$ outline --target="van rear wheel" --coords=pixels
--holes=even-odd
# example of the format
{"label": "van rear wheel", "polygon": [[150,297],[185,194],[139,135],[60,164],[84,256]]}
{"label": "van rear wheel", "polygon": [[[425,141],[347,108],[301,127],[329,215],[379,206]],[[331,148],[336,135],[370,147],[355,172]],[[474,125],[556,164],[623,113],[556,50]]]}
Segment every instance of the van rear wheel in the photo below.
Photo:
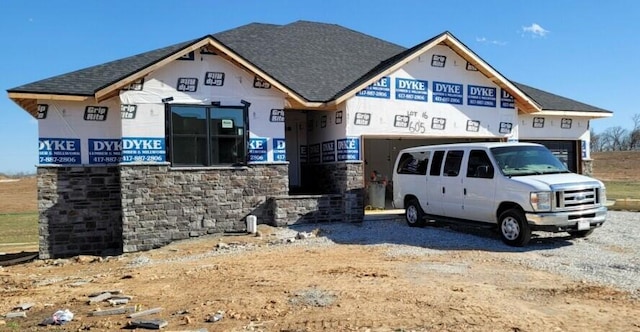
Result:
{"label": "van rear wheel", "polygon": [[417,199],[411,199],[407,204],[405,208],[405,217],[407,222],[410,227],[423,227],[425,224],[425,215]]}
{"label": "van rear wheel", "polygon": [[530,241],[531,235],[531,231],[527,221],[522,211],[518,209],[508,209],[499,216],[499,226],[501,238],[507,245],[519,247],[525,246]]}

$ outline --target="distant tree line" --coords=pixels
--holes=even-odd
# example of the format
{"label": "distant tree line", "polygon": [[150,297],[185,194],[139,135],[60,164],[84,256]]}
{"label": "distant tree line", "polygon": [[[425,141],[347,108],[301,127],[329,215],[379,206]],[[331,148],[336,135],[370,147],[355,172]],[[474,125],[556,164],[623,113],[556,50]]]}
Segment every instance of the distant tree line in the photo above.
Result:
{"label": "distant tree line", "polygon": [[590,150],[594,152],[611,151],[640,151],[640,114],[636,114],[632,117],[633,123],[633,128],[630,130],[625,129],[620,126],[611,127],[606,129],[601,133],[596,133],[592,127],[590,131]]}
{"label": "distant tree line", "polygon": [[6,178],[17,179],[27,177],[35,176],[36,174],[32,172],[26,172],[20,171],[22,172],[10,173],[4,173],[0,172],[0,178]]}

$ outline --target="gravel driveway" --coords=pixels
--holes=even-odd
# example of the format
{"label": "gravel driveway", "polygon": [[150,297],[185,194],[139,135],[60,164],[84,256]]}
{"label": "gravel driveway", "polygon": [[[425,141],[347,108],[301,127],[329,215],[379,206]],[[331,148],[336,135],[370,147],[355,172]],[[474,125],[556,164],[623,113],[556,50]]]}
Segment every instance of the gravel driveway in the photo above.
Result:
{"label": "gravel driveway", "polygon": [[281,230],[281,237],[294,237],[297,232],[308,232],[320,227],[321,233],[319,237],[301,241],[300,245],[314,245],[351,244],[389,246],[389,255],[431,255],[460,250],[471,250],[482,251],[495,255],[506,261],[567,276],[577,281],[586,281],[614,287],[631,292],[633,297],[640,298],[640,213],[632,212],[609,211],[607,220],[604,225],[587,238],[577,239],[570,238],[567,233],[555,233],[535,232],[530,243],[525,248],[515,248],[503,244],[497,232],[490,229],[440,223],[434,223],[424,228],[409,228],[402,217],[369,217],[361,224],[336,223],[296,225]]}

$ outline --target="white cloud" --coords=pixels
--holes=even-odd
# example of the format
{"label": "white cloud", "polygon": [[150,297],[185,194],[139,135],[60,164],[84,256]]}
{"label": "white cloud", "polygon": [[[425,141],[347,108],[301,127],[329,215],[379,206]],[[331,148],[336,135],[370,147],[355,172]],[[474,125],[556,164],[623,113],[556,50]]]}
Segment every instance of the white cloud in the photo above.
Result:
{"label": "white cloud", "polygon": [[530,25],[532,26],[523,26],[522,29],[522,35],[529,34],[534,38],[539,37],[545,37],[550,31],[545,29],[541,26],[536,23],[534,23]]}
{"label": "white cloud", "polygon": [[482,43],[485,44],[489,44],[501,46],[507,45],[507,42],[503,41],[495,40],[489,40],[485,37],[476,37],[476,42]]}

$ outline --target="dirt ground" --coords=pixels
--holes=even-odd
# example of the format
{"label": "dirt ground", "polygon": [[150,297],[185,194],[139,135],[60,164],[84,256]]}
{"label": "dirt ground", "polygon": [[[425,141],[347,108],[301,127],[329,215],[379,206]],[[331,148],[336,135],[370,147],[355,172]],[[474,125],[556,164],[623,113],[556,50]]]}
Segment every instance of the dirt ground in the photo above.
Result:
{"label": "dirt ground", "polygon": [[[131,320],[124,314],[93,317],[91,311],[114,308],[107,302],[88,304],[89,294],[116,289],[133,298],[127,306],[139,305],[140,310],[162,307],[162,312],[142,318],[167,320],[165,331],[192,331],[204,328],[212,331],[640,331],[640,302],[624,292],[583,282],[574,282],[557,275],[530,269],[502,258],[504,254],[481,251],[448,251],[435,255],[388,255],[388,249],[378,246],[352,245],[312,246],[299,239],[294,245],[270,235],[275,229],[259,224],[260,237],[250,235],[216,236],[177,242],[157,250],[106,258],[83,256],[62,260],[37,261],[3,268],[0,272],[0,313],[6,313],[22,303],[35,303],[24,318],[12,318],[0,323],[0,330],[15,331],[50,330],[36,325],[59,309],[68,309],[75,314],[74,320],[59,329],[66,331],[108,331],[126,328]],[[208,317],[222,310],[222,320],[208,323]]]}
{"label": "dirt ground", "polygon": [[[0,268],[0,315],[15,311],[14,307],[26,303],[34,304],[26,313],[26,318],[0,318],[0,331],[109,331],[126,329],[132,319],[123,314],[92,317],[92,311],[115,308],[105,301],[89,304],[89,294],[116,290],[134,298],[124,307],[136,307],[140,310],[163,308],[159,313],[138,319],[164,319],[169,323],[162,331],[338,331],[640,331],[640,301],[626,292],[585,282],[577,282],[558,275],[529,268],[504,258],[505,253],[470,250],[448,250],[435,255],[389,255],[387,248],[379,246],[336,244],[331,246],[304,245],[306,240],[297,240],[294,245],[275,237],[277,230],[265,225],[259,225],[259,237],[251,235],[215,236],[177,242],[155,250],[107,258],[83,256],[62,260],[41,260]],[[37,327],[39,323],[60,309],[68,309],[76,315],[71,322],[60,327]],[[17,197],[0,193],[0,214],[13,210],[6,197]],[[208,318],[221,310],[222,320],[207,323]],[[22,203],[35,205],[33,190]],[[531,253],[516,253],[524,258]]]}
{"label": "dirt ground", "polygon": [[601,180],[612,181],[639,180],[640,176],[638,173],[637,168],[640,163],[640,151],[615,151],[611,152],[598,152],[592,153],[593,165],[593,172],[595,177]]}
{"label": "dirt ground", "polygon": [[37,189],[36,176],[19,179],[9,179],[0,177],[0,214],[11,213],[37,212]]}

